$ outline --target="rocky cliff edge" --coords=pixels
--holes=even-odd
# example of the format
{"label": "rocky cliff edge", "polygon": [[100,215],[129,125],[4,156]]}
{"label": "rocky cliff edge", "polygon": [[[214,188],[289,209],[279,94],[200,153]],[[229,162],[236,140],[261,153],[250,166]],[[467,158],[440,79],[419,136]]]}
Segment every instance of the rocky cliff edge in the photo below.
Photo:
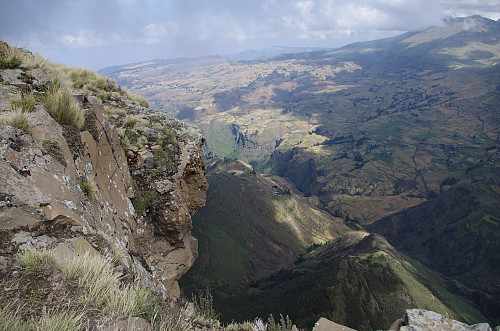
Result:
{"label": "rocky cliff edge", "polygon": [[[72,69],[50,63],[21,49],[11,57],[5,56],[13,50],[2,42],[0,49],[3,53],[0,74],[0,228],[2,234],[1,254],[7,258],[15,253],[32,248],[46,248],[63,258],[89,251],[101,251],[105,247],[119,255],[123,267],[142,280],[143,284],[166,296],[173,297],[180,295],[177,281],[192,265],[197,255],[197,240],[191,236],[191,217],[198,207],[204,205],[207,186],[204,164],[201,157],[204,139],[200,133],[176,120],[168,113],[143,107],[126,92],[111,81],[84,69]],[[64,100],[59,104],[50,103],[50,97],[58,90],[71,92],[72,100],[66,102],[76,106],[82,117],[82,126],[59,118],[56,111],[65,107]]]}

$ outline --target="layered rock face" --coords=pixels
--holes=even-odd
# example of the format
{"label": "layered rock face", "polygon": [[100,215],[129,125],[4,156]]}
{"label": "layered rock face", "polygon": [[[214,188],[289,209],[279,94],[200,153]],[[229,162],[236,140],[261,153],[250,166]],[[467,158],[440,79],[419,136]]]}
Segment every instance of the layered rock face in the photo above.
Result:
{"label": "layered rock face", "polygon": [[[27,113],[28,130],[23,131],[10,124],[0,124],[0,230],[9,232],[21,249],[42,245],[54,251],[77,251],[83,247],[98,247],[87,239],[90,234],[99,234],[109,240],[114,248],[123,251],[123,263],[149,286],[166,296],[180,295],[176,281],[189,269],[197,255],[197,240],[191,236],[191,215],[204,204],[207,187],[204,164],[201,157],[204,140],[200,133],[187,127],[163,111],[144,108],[128,99],[124,93],[115,92],[115,98],[102,101],[95,96],[98,92],[89,91],[72,96],[78,100],[85,115],[85,125],[83,131],[57,123],[50,114],[51,110],[37,101],[33,111]],[[43,95],[43,86],[50,84],[51,77],[39,69],[24,68],[0,70],[2,84],[0,88],[0,110],[4,115],[11,107],[9,100],[27,90]],[[133,113],[136,117],[131,120],[125,119]],[[73,231],[55,231],[62,228]]]}

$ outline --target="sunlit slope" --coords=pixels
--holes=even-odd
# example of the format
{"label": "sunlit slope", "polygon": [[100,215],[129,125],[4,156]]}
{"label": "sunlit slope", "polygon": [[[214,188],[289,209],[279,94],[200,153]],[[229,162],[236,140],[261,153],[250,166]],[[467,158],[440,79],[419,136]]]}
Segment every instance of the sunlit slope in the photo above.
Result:
{"label": "sunlit slope", "polygon": [[398,249],[421,261],[424,265],[443,274],[440,281],[450,289],[476,305],[487,316],[498,324],[500,320],[500,289],[499,285],[500,265],[500,187],[495,184],[478,183],[471,185],[460,185],[444,193],[440,197],[374,222],[369,229],[383,235]]}
{"label": "sunlit slope", "polygon": [[241,293],[229,296],[220,306],[224,317],[245,320],[251,319],[253,315],[265,316],[270,313],[276,314],[287,313],[299,327],[312,327],[319,317],[326,317],[338,323],[360,330],[388,329],[392,322],[404,315],[405,309],[417,307],[432,310],[462,321],[476,322],[486,320],[476,310],[438,285],[417,262],[400,255],[383,237],[362,232],[351,232],[335,242],[315,249],[299,259],[293,268],[282,271],[269,279],[257,283],[251,288]]}
{"label": "sunlit slope", "polygon": [[464,19],[450,20],[447,25],[383,40],[350,45],[339,50],[286,55],[264,60],[248,62],[232,62],[219,58],[179,61],[176,65],[153,62],[115,68],[107,74],[129,84],[132,89],[201,128],[207,138],[207,149],[210,156],[238,158],[253,165],[257,171],[274,173],[290,179],[304,194],[318,196],[329,212],[352,222],[367,224],[390,214],[418,204],[440,192],[441,185],[447,177],[456,178],[458,182],[489,181],[499,173],[498,137],[499,133],[500,77],[500,23],[476,16]]}
{"label": "sunlit slope", "polygon": [[193,292],[210,287],[217,299],[218,292],[227,293],[241,288],[258,279],[269,276],[281,269],[290,266],[311,244],[322,244],[335,239],[348,230],[342,221],[315,207],[314,202],[298,194],[293,185],[280,178],[255,174],[249,166],[233,160],[225,160],[209,165],[209,173],[207,177],[210,186],[207,196],[207,204],[197,212],[193,220],[193,231],[199,242],[199,257],[190,271],[183,278],[180,285]]}

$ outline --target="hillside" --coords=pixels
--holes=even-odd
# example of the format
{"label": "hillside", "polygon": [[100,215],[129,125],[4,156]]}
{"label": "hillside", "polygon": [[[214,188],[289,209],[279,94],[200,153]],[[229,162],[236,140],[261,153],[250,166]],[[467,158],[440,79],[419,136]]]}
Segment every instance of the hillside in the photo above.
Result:
{"label": "hillside", "polygon": [[482,183],[454,187],[437,198],[417,206],[383,218],[373,223],[368,229],[383,235],[398,249],[408,254],[442,275],[442,282],[455,292],[482,309],[483,313],[493,319],[498,319],[500,296],[500,291],[497,280],[500,273],[500,256],[494,252],[500,252],[499,239],[500,233],[496,227],[500,218],[498,199],[498,186],[492,186]]}
{"label": "hillside", "polygon": [[278,177],[256,174],[251,167],[238,161],[226,159],[214,161],[208,165],[207,179],[210,187],[207,196],[207,205],[193,217],[193,235],[199,238],[199,257],[189,272],[179,281],[187,295],[196,294],[201,289],[210,288],[217,306],[229,292],[237,292],[251,283],[270,276],[282,269],[290,267],[299,256],[305,253],[307,246],[324,244],[337,238],[350,229],[342,221],[317,208],[309,199],[302,196],[291,183]]}
{"label": "hillside", "polygon": [[[206,158],[234,158],[251,165],[257,174],[271,174],[287,180],[314,204],[354,229],[362,229],[373,224],[373,230],[388,236],[388,242],[423,264],[433,281],[460,296],[462,302],[454,313],[464,316],[463,299],[474,305],[492,321],[498,321],[498,310],[494,304],[497,293],[498,273],[495,264],[483,269],[485,274],[478,276],[480,266],[493,262],[484,257],[493,250],[499,229],[498,205],[500,105],[500,23],[477,16],[447,20],[446,25],[382,40],[353,44],[337,50],[285,55],[253,61],[233,62],[226,59],[185,59],[176,64],[147,62],[107,69],[106,74],[146,97],[154,104],[163,106],[180,118],[200,128],[207,140]],[[221,226],[216,219],[226,202],[233,206],[234,191],[219,190],[214,207],[209,200],[206,221]],[[229,175],[218,175],[226,181],[242,191],[243,180]],[[241,199],[240,205],[239,210],[251,210],[252,199]],[[477,203],[464,197],[460,187],[468,187]],[[399,239],[400,229],[408,229],[407,243]],[[448,270],[458,270],[464,266],[472,272],[449,274]],[[436,251],[443,255],[435,261],[426,255]],[[420,228],[429,229],[422,232],[423,236],[411,236],[413,231]],[[448,248],[438,236],[454,239]],[[225,224],[231,227],[241,218],[236,217]],[[419,247],[427,243],[432,243],[421,252]],[[456,215],[460,216],[455,225],[450,225]],[[241,294],[244,302],[255,302]],[[202,284],[216,280],[210,276]],[[442,211],[444,200],[449,210]],[[284,254],[284,261],[289,261],[289,255]],[[256,304],[245,309],[258,309]],[[443,304],[453,311],[448,302]]]}
{"label": "hillside", "polygon": [[299,327],[312,327],[317,319],[322,316],[357,330],[389,329],[390,325],[409,308],[420,307],[438,312],[451,318],[475,323],[484,319],[478,311],[441,287],[427,275],[419,263],[400,254],[381,236],[362,232],[350,232],[330,244],[313,249],[305,255],[291,268],[281,271],[272,277],[256,282],[248,290],[227,297],[223,306],[232,318],[244,320],[250,318],[250,312],[260,314],[286,312],[292,316]]}
{"label": "hillside", "polygon": [[338,50],[279,56],[261,61],[206,63],[190,67],[185,66],[140,64],[115,68],[106,73],[153,102],[172,111],[176,116],[199,127],[207,139],[209,155],[236,158],[251,164],[260,172],[270,172],[290,179],[305,194],[318,196],[332,214],[367,224],[392,213],[424,202],[427,197],[438,192],[444,179],[451,176],[460,181],[489,180],[498,172],[498,97],[500,48],[498,37],[499,23],[479,17],[448,21],[448,26],[374,42],[355,44]]}

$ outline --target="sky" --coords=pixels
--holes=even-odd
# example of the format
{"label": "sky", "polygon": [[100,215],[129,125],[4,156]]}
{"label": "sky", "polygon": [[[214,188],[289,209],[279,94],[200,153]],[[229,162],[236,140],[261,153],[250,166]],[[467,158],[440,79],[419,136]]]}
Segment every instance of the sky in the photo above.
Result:
{"label": "sky", "polygon": [[73,66],[82,66],[97,70],[108,66],[125,64],[150,60],[232,54],[251,49],[257,50],[275,46],[294,46],[335,48],[354,42],[378,39],[442,24],[443,18],[479,15],[496,20],[500,19],[500,1],[495,0],[235,0],[1,0],[3,4],[0,14],[0,38],[16,46],[40,53],[55,62]]}

